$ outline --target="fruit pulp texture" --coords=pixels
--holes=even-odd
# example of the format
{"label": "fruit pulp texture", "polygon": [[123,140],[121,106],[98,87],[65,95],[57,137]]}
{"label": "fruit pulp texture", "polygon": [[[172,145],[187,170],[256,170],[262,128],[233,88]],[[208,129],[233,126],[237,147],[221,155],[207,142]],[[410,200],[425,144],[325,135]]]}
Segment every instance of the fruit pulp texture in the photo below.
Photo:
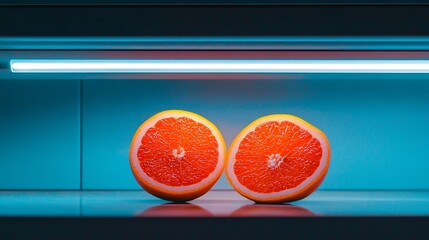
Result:
{"label": "fruit pulp texture", "polygon": [[138,150],[138,157],[141,167],[145,173],[156,181],[171,186],[186,186],[198,183],[209,176],[209,174],[213,172],[216,167],[219,155],[218,150],[218,143],[208,127],[189,118],[183,117],[175,118],[171,117],[160,120],[153,127],[149,128],[141,140],[141,144]]}
{"label": "fruit pulp texture", "polygon": [[241,142],[235,158],[234,172],[240,183],[249,189],[256,192],[265,193],[277,192],[296,187],[315,172],[319,165],[322,155],[322,149],[319,140],[315,138],[306,130],[290,122],[277,122],[273,121],[261,124],[253,131],[248,134]]}

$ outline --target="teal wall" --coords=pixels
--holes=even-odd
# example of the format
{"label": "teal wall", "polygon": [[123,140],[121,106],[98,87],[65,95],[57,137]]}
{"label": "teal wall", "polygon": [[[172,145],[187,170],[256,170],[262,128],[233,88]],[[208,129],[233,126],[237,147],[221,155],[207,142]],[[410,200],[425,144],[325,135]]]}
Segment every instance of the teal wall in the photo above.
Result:
{"label": "teal wall", "polygon": [[[263,115],[275,113],[289,113],[302,117],[325,132],[330,141],[332,150],[331,167],[321,189],[429,189],[429,177],[426,170],[429,166],[429,157],[427,153],[429,130],[429,82],[426,75],[338,75],[320,74],[316,75],[292,75],[275,80],[83,80],[80,92],[80,81],[76,80],[0,80],[0,189],[79,189],[81,184],[84,189],[140,189],[132,176],[128,162],[128,151],[131,139],[138,126],[151,115],[166,109],[184,109],[198,113],[208,118],[219,127],[229,145],[236,134],[251,121]],[[230,188],[223,177],[215,188]],[[82,121],[82,135],[80,135],[80,121]]]}
{"label": "teal wall", "polygon": [[80,189],[80,82],[71,80],[0,80],[0,189]]}

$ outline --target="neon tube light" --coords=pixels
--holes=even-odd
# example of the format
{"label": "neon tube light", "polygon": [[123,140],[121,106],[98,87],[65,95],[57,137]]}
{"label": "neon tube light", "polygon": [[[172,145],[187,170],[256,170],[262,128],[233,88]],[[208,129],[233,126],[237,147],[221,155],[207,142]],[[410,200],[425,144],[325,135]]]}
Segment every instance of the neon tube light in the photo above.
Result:
{"label": "neon tube light", "polygon": [[10,60],[11,71],[15,73],[429,73],[429,60]]}

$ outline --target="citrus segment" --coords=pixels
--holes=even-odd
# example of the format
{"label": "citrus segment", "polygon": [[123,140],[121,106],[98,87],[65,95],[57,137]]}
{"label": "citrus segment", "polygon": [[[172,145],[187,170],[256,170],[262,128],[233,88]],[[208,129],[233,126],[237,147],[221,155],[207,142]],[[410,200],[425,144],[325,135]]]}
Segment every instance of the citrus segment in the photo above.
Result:
{"label": "citrus segment", "polygon": [[301,119],[292,115],[278,114],[260,118],[252,123],[239,133],[229,149],[226,173],[228,179],[233,187],[242,195],[257,202],[276,202],[293,201],[306,197],[318,187],[326,174],[329,164],[330,152],[329,143],[325,135],[318,129]]}
{"label": "citrus segment", "polygon": [[150,193],[156,196],[167,200],[178,201],[186,201],[191,200],[202,195],[210,189],[221,175],[224,165],[225,151],[226,147],[222,137],[217,128],[210,122],[206,119],[196,114],[190,112],[178,110],[170,110],[156,114],[141,125],[135,134],[131,145],[130,154],[130,162],[133,173],[136,179],[141,186]]}

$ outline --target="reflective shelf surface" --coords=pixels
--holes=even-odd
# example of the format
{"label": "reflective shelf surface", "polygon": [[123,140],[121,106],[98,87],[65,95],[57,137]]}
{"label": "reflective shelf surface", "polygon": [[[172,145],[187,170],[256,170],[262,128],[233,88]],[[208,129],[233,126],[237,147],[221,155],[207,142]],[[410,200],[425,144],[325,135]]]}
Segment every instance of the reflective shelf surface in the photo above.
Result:
{"label": "reflective shelf surface", "polygon": [[158,199],[143,191],[0,191],[0,217],[20,217],[24,216],[45,217],[56,217],[60,216],[71,217],[313,217],[336,216],[429,216],[429,191],[317,191],[305,199],[287,204],[256,204],[231,190],[212,190],[203,196],[188,203],[182,204],[172,203]]}

